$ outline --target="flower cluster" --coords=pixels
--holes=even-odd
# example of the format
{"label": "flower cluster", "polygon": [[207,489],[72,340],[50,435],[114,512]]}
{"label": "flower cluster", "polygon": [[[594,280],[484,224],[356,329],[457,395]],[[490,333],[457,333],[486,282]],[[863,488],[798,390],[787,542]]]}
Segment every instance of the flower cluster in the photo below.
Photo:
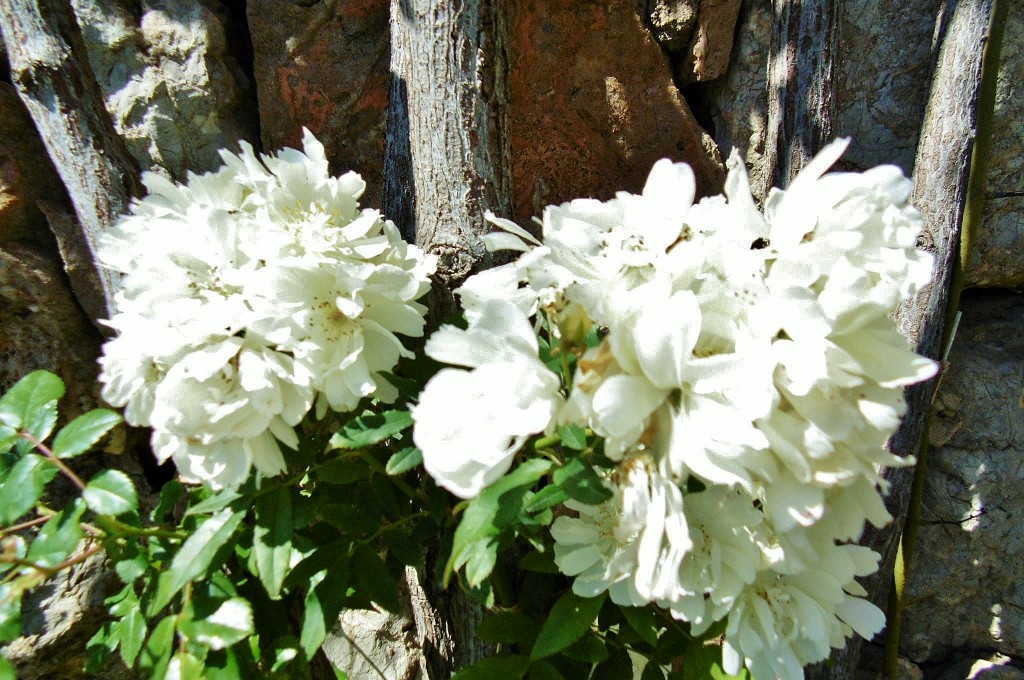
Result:
{"label": "flower cluster", "polygon": [[280,446],[297,447],[295,427],[315,404],[318,417],[329,408],[351,411],[364,397],[393,400],[398,392],[381,374],[393,368],[401,356],[412,356],[397,336],[422,336],[425,308],[415,301],[427,291],[436,260],[403,241],[394,225],[357,203],[366,185],[355,172],[331,178],[322,145],[306,130],[301,151],[287,148],[275,156],[256,156],[247,143],[239,155],[221,151],[225,167],[179,185],[150,172],[142,180],[150,192],[101,241],[99,256],[105,266],[124,275],[113,318],[108,323],[118,334],[105,345],[100,378],[104,400],[124,408],[128,423],[153,427],[153,448],[160,459],[173,458],[185,480],[204,482],[216,488],[239,486],[254,468],[265,476],[280,473],[285,466]]}
{"label": "flower cluster", "polygon": [[[902,387],[933,376],[937,364],[913,353],[889,319],[895,307],[929,281],[932,257],[915,249],[922,218],[908,203],[910,183],[896,167],[882,166],[864,173],[826,173],[847,146],[838,140],[815,157],[786,191],[773,190],[760,211],[752,198],[743,162],[733,154],[724,194],[694,203],[694,178],[688,165],[657,162],[640,196],[621,192],[609,202],[584,199],[545,209],[541,241],[511,222],[491,217],[504,230],[486,237],[489,248],[522,250],[518,261],[471,278],[460,291],[469,329],[444,328],[426,347],[434,358],[474,370],[446,369],[428,384],[416,409],[416,439],[427,469],[442,486],[469,498],[505,473],[528,436],[569,424],[588,428],[602,439],[610,499],[599,506],[570,502],[552,526],[556,562],[582,596],[607,592],[618,605],[661,605],[699,634],[727,617],[724,658],[728,673],[746,666],[755,677],[803,678],[802,666],[822,659],[854,632],[870,638],[885,622],[854,579],[876,570],[877,554],[843,542],[858,539],[867,520],[878,527],[890,520],[878,492],[886,490],[879,467],[907,464],[884,448],[905,410]],[[557,376],[538,361],[529,318],[542,311],[555,344],[579,355],[571,382],[559,392]],[[593,327],[601,328],[599,343],[586,349],[581,339]],[[474,416],[464,419],[458,409],[469,405]]]}

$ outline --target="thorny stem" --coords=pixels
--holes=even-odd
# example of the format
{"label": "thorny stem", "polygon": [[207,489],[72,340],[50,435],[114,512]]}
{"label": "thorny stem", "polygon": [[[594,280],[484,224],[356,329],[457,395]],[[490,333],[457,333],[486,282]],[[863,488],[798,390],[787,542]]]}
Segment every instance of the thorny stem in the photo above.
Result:
{"label": "thorny stem", "polygon": [[101,550],[103,546],[96,544],[91,547],[87,550],[62,562],[52,566],[41,565],[37,563],[10,555],[0,553],[0,563],[6,563],[32,569],[39,572],[48,578],[53,576],[61,571],[84,561]]}
{"label": "thorny stem", "polygon": [[42,515],[42,516],[8,527],[0,528],[0,536],[2,536],[18,532],[44,523],[51,518],[47,515]]}
{"label": "thorny stem", "polygon": [[18,434],[29,441],[37,449],[73,483],[78,487],[80,491],[84,491],[86,487],[85,482],[72,470],[58,458],[54,454],[51,449],[38,440],[31,434],[23,431]]}

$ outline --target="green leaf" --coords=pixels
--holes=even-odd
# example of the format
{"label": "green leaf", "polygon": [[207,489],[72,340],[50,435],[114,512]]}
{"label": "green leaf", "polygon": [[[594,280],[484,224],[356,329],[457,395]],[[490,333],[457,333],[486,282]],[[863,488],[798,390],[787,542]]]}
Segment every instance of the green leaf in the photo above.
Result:
{"label": "green leaf", "polygon": [[332,448],[351,449],[360,449],[381,442],[398,434],[413,425],[412,415],[407,411],[391,410],[379,414],[369,413],[357,417],[344,426],[340,432],[334,434],[329,441]]}
{"label": "green leaf", "polygon": [[596,667],[591,677],[591,680],[621,680],[625,678],[633,678],[634,674],[633,663],[628,653],[623,649],[614,649],[610,654],[609,658]]}
{"label": "green leaf", "polygon": [[20,589],[13,588],[9,583],[0,583],[0,642],[9,642],[21,636],[21,607],[22,593]]}
{"label": "green leaf", "polygon": [[329,460],[314,469],[319,480],[329,484],[344,485],[365,479],[370,476],[370,470],[364,461],[339,458]]}
{"label": "green leaf", "polygon": [[534,551],[526,554],[520,561],[520,569],[539,573],[556,574],[561,573],[554,561],[553,551],[549,549],[545,552]]}
{"label": "green leaf", "polygon": [[386,465],[386,473],[393,476],[402,474],[422,464],[422,451],[413,445],[402,449],[391,456]]}
{"label": "green leaf", "polygon": [[27,555],[27,559],[42,566],[52,567],[68,559],[84,535],[79,523],[86,506],[77,498],[73,503],[60,512],[51,517],[44,525],[30,547]]}
{"label": "green leaf", "polygon": [[371,517],[354,506],[342,504],[328,504],[320,507],[319,518],[346,533],[354,535],[370,534],[380,529],[380,521]]}
{"label": "green leaf", "polygon": [[527,657],[520,655],[508,655],[506,656],[493,656],[485,658],[464,668],[454,675],[450,680],[518,680],[523,677],[530,663]]}
{"label": "green leaf", "polygon": [[171,658],[164,676],[164,680],[195,680],[203,677],[203,663],[196,657],[186,652],[178,652]]}
{"label": "green leaf", "polygon": [[620,611],[633,630],[646,642],[653,646],[657,644],[661,627],[656,612],[650,607],[635,607],[619,606]]}
{"label": "green leaf", "polygon": [[0,654],[0,680],[16,680],[15,667],[7,658]]}
{"label": "green leaf", "polygon": [[253,535],[253,549],[259,577],[270,599],[279,599],[282,585],[289,568],[292,550],[293,523],[291,495],[287,487],[279,487],[256,498],[255,510],[256,523]]}
{"label": "green leaf", "polygon": [[17,430],[3,423],[0,423],[0,455],[9,452],[18,441],[18,434]]}
{"label": "green leaf", "polygon": [[168,572],[169,576],[161,580],[154,600],[152,612],[157,612],[169,603],[175,594],[187,583],[205,575],[217,553],[232,537],[245,515],[246,511],[233,511],[229,508],[225,508],[198,527],[195,531],[182,545],[172,560]]}
{"label": "green leaf", "polygon": [[665,680],[666,676],[664,671],[657,662],[648,661],[641,675],[641,680]]}
{"label": "green leaf", "polygon": [[522,613],[513,611],[503,611],[489,616],[482,621],[477,630],[478,636],[485,641],[495,644],[528,644],[536,638],[541,626],[540,622]]}
{"label": "green leaf", "polygon": [[563,489],[556,485],[548,485],[529,497],[524,506],[524,510],[529,513],[534,513],[545,510],[565,502],[570,497]]}
{"label": "green leaf", "polygon": [[582,503],[591,504],[598,504],[611,498],[612,492],[604,484],[600,476],[588,465],[579,459],[572,459],[564,466],[554,471],[552,475],[552,482],[572,498]]}
{"label": "green leaf", "polygon": [[230,505],[243,498],[244,494],[239,492],[226,489],[189,507],[185,512],[185,516],[191,516],[203,514],[210,514],[218,512]]}
{"label": "green leaf", "polygon": [[95,409],[77,417],[60,430],[54,440],[52,450],[56,457],[63,459],[76,456],[89,450],[111,429],[122,421],[121,415],[107,409]]}
{"label": "green leaf", "polygon": [[478,541],[470,545],[468,552],[463,554],[466,559],[464,567],[464,574],[468,584],[472,587],[478,586],[484,582],[493,570],[497,562],[498,542],[493,540]]}
{"label": "green leaf", "polygon": [[120,621],[120,655],[126,666],[130,669],[134,664],[135,660],[142,648],[147,631],[146,621],[137,602]]}
{"label": "green leaf", "polygon": [[138,658],[138,668],[146,673],[146,677],[159,678],[163,677],[169,661],[174,650],[173,646],[178,615],[170,614],[162,619],[151,632]]}
{"label": "green leaf", "polygon": [[314,587],[310,588],[305,599],[304,618],[300,635],[300,644],[307,659],[311,660],[326,638],[327,631],[334,627],[344,601],[348,584],[347,563],[339,562],[334,569],[326,571]]}
{"label": "green leaf", "polygon": [[543,625],[531,654],[531,661],[550,656],[568,647],[588,632],[596,618],[606,597],[606,592],[594,598],[581,597],[568,590],[553,605],[547,619]]}
{"label": "green leaf", "polygon": [[605,642],[592,634],[587,634],[562,651],[563,655],[574,660],[586,662],[592,664],[599,663],[608,658],[609,653]]}
{"label": "green leaf", "polygon": [[724,671],[721,664],[722,656],[722,647],[716,644],[706,644],[698,640],[692,640],[682,655],[682,673],[684,680],[704,680],[708,678],[712,680],[750,680],[749,672],[744,668],[739,675],[730,675]]}
{"label": "green leaf", "polygon": [[389,557],[397,560],[404,565],[417,567],[424,565],[424,548],[409,533],[395,529],[386,532],[385,537]]}
{"label": "green leaf", "polygon": [[170,513],[185,491],[184,485],[180,482],[176,480],[170,480],[164,484],[160,491],[159,500],[156,506],[150,513],[150,521],[159,524],[163,522],[166,515]]}
{"label": "green leaf", "polygon": [[566,680],[566,678],[548,659],[542,659],[531,664],[529,670],[528,680]]}
{"label": "green leaf", "polygon": [[398,586],[382,559],[372,549],[365,545],[360,545],[354,554],[352,560],[352,565],[356,581],[361,591],[375,603],[381,607],[393,613],[401,613],[401,604],[398,594]]}
{"label": "green leaf", "polygon": [[102,471],[92,478],[81,494],[90,509],[98,515],[109,515],[114,516],[138,509],[138,498],[135,487],[126,474],[120,471],[108,469]]}
{"label": "green leaf", "polygon": [[561,441],[561,445],[566,448],[577,451],[584,451],[587,447],[587,439],[585,429],[575,424],[560,426],[557,431]]}
{"label": "green leaf", "polygon": [[224,649],[254,634],[253,614],[251,604],[246,600],[239,597],[221,602],[215,611],[204,617],[186,620],[181,623],[180,630],[189,639],[204,645],[213,650]]}
{"label": "green leaf", "polygon": [[13,524],[16,520],[30,510],[41,498],[46,484],[56,475],[57,469],[43,457],[35,454],[26,454],[15,463],[0,488],[0,520],[5,525]]}
{"label": "green leaf", "polygon": [[0,400],[0,422],[17,430],[28,431],[37,441],[43,441],[50,433],[56,420],[56,403],[65,393],[64,385],[59,377],[47,371],[39,370],[29,374],[17,382]]}
{"label": "green leaf", "polygon": [[[451,557],[445,570],[445,580],[481,549],[472,547],[478,541],[488,542],[492,538],[499,536],[519,515],[525,495],[531,486],[552,468],[549,460],[533,459],[525,462],[487,488],[467,506],[454,536]],[[477,582],[470,580],[471,586]]]}

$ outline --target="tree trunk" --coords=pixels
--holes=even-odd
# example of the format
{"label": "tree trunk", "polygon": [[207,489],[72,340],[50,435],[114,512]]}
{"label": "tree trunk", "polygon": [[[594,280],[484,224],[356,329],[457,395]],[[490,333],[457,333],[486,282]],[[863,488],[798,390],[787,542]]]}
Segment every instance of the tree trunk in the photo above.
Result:
{"label": "tree trunk", "polygon": [[[456,309],[450,290],[492,261],[479,237],[489,231],[484,212],[510,215],[510,166],[506,118],[506,24],[503,3],[480,0],[391,0],[391,81],[388,113],[383,204],[385,213],[397,223],[406,239],[439,256],[437,277],[442,286],[436,286],[430,305],[434,324]],[[413,617],[431,678],[447,678],[456,669],[483,657],[487,651],[474,634],[482,609],[456,587],[443,591],[433,555],[428,555],[426,572],[419,574],[410,571],[408,581]]]}
{"label": "tree trunk", "polygon": [[[960,235],[975,132],[975,106],[980,85],[983,51],[993,0],[948,0],[939,18],[939,51],[915,163],[912,203],[921,211],[926,221],[921,246],[936,256],[932,282],[897,312],[898,326],[919,354],[940,360],[953,279],[959,264]],[[876,604],[884,603],[892,586],[891,576],[907,511],[914,473],[912,468],[891,469],[887,476],[890,485],[887,506],[895,521],[881,530],[868,529],[861,543],[882,554],[879,571],[864,584]],[[906,389],[908,411],[899,429],[890,442],[890,448],[900,456],[915,455],[920,447],[937,382],[933,380]],[[855,674],[862,642],[855,637],[827,663],[817,666],[807,674],[810,680],[846,680]]]}
{"label": "tree trunk", "polygon": [[840,0],[772,0],[775,13],[769,44],[768,89],[768,122],[767,126],[765,179],[770,185],[762,188],[761,195],[766,195],[771,186],[785,187],[821,147],[833,139],[836,111],[835,92],[838,22],[841,15]]}
{"label": "tree trunk", "polygon": [[67,228],[70,222],[57,216],[51,218],[74,292],[92,322],[110,317],[114,294],[118,286],[111,273],[101,268],[94,256],[98,235],[126,211],[130,198],[140,194],[139,169],[115,131],[87,57],[80,30],[68,0],[6,0],[0,4],[0,27],[14,82],[66,187],[78,218],[78,228]]}

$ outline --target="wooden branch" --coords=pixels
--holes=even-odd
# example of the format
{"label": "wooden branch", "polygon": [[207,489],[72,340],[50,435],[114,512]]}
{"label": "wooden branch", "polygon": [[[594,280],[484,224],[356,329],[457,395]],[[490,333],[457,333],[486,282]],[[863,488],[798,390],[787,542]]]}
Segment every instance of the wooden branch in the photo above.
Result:
{"label": "wooden branch", "polygon": [[[941,359],[952,282],[959,264],[960,237],[975,130],[975,106],[980,86],[983,49],[993,0],[947,0],[940,19],[940,48],[916,157],[912,201],[926,219],[921,246],[936,256],[932,282],[897,311],[898,326],[919,353],[934,359]],[[874,603],[883,604],[892,586],[892,575],[901,532],[906,516],[914,472],[910,467],[886,471],[890,489],[886,504],[895,521],[881,530],[868,529],[861,543],[882,554],[878,573],[864,583]],[[890,448],[899,455],[917,454],[935,390],[936,380],[913,386],[906,391],[908,410],[901,426],[890,442]],[[845,650],[838,651],[827,665],[820,665],[807,675],[809,680],[846,680],[854,675],[862,642],[853,637]]]}
{"label": "wooden branch", "polygon": [[106,111],[98,84],[91,70],[81,34],[68,0],[4,0],[0,5],[0,28],[15,84],[66,187],[76,213],[79,227],[58,234],[74,291],[82,307],[93,321],[109,317],[118,284],[111,273],[100,267],[94,256],[98,235],[126,211],[131,197],[141,194],[137,167]]}
{"label": "wooden branch", "polygon": [[[503,3],[480,0],[391,0],[391,81],[385,156],[383,202],[385,214],[399,226],[404,236],[439,257],[438,282],[430,304],[433,323],[448,316],[456,308],[450,291],[471,274],[492,264],[479,237],[491,230],[483,217],[486,209],[505,216],[510,215],[510,154],[505,116],[507,59],[505,47],[507,31]],[[426,573],[409,575],[408,582],[413,617],[430,678],[447,678],[457,669],[483,657],[488,651],[475,634],[482,610],[456,587],[442,591],[438,574],[433,573],[434,556],[428,555]]]}
{"label": "wooden branch", "polygon": [[[505,115],[507,60],[505,46],[506,26],[501,3],[478,0],[392,0],[391,37],[391,81],[385,157],[383,202],[387,216],[396,222],[405,237],[439,256],[438,280],[452,288],[474,272],[486,267],[492,262],[479,237],[490,230],[483,216],[486,209],[505,216],[510,214],[510,160]],[[450,301],[438,306],[450,308]]]}
{"label": "wooden branch", "polygon": [[766,195],[771,186],[785,187],[822,146],[833,140],[836,111],[835,80],[835,65],[837,53],[837,26],[840,14],[839,0],[773,0],[775,15],[769,44],[767,137],[765,144],[766,162],[764,176],[769,185],[761,188],[761,195]]}

